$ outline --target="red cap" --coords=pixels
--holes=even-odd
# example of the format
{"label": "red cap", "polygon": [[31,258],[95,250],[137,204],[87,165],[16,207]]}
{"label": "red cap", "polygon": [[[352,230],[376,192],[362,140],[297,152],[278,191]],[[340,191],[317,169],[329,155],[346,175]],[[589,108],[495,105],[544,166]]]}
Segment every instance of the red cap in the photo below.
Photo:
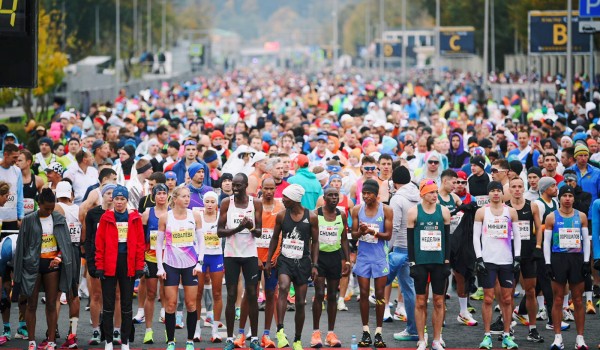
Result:
{"label": "red cap", "polygon": [[211,140],[213,140],[217,138],[224,138],[224,137],[223,133],[219,130],[216,130],[212,132],[211,136]]}
{"label": "red cap", "polygon": [[206,123],[204,126],[205,129],[207,130],[214,129],[214,125],[211,123]]}
{"label": "red cap", "polygon": [[106,121],[103,119],[99,117],[95,117],[97,118],[94,118],[94,121],[102,125],[103,126],[105,125]]}
{"label": "red cap", "polygon": [[458,178],[462,179],[463,180],[467,180],[467,176],[465,172],[461,170],[457,172]]}
{"label": "red cap", "polygon": [[299,154],[296,158],[296,162],[300,167],[304,167],[308,165],[309,164],[309,160],[307,156],[303,154]]}

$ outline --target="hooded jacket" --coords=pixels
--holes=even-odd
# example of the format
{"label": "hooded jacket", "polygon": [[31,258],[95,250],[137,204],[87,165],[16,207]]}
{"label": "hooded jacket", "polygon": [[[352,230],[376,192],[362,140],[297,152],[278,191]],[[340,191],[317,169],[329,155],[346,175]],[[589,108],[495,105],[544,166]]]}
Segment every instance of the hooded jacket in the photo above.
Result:
{"label": "hooded jacket", "polygon": [[393,247],[397,247],[407,249],[407,216],[408,210],[416,205],[420,202],[420,197],[418,188],[414,183],[411,182],[399,188],[392,197],[389,204],[393,211],[394,216],[393,219],[393,225],[392,238],[391,240]]}
{"label": "hooded jacket", "polygon": [[[185,163],[186,159],[182,158],[180,161],[173,166],[172,170],[177,176],[177,186],[185,182],[186,175],[187,169]],[[204,185],[209,186],[211,185],[211,178],[207,175],[210,174],[210,170],[208,166],[204,161],[199,158],[196,158],[196,162],[200,163],[202,165],[205,175],[203,182]]]}
{"label": "hooded jacket", "polygon": [[460,142],[458,150],[454,151],[451,147],[447,155],[449,163],[449,168],[450,168],[456,171],[460,170],[464,165],[469,163],[470,155],[469,153],[464,151],[464,143],[462,135],[458,133],[452,133],[450,137],[450,143],[453,137],[457,136],[459,138]]}
{"label": "hooded jacket", "polygon": [[301,202],[302,206],[309,210],[313,210],[316,208],[316,204],[319,197],[323,195],[323,190],[320,183],[317,179],[315,174],[309,171],[308,168],[299,168],[296,172],[296,174],[288,179],[288,184],[297,184],[301,186],[305,189],[305,193],[302,197]]}
{"label": "hooded jacket", "polygon": [[[38,275],[40,260],[42,237],[42,225],[39,216],[39,211],[35,211],[23,219],[19,232],[19,236],[15,253],[14,274],[14,282],[21,285],[21,293],[26,296],[31,296],[33,292]],[[54,233],[61,256],[62,261],[60,265],[59,280],[59,290],[65,293],[70,293],[76,278],[78,282],[79,275],[75,273],[76,265],[73,260],[74,253],[67,225],[66,220],[61,214],[55,211],[51,214],[54,227]]]}

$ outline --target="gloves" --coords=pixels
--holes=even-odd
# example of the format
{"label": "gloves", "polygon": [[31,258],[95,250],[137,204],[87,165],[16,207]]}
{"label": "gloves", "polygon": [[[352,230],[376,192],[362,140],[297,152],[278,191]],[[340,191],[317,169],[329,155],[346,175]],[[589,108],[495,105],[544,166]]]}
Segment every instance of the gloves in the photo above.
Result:
{"label": "gloves", "polygon": [[414,279],[417,275],[417,272],[415,263],[413,262],[414,263],[410,263],[410,271],[409,276]]}
{"label": "gloves", "polygon": [[554,280],[554,274],[552,270],[551,264],[546,264],[546,275],[550,280]]}
{"label": "gloves", "polygon": [[544,260],[544,255],[542,249],[536,247],[533,252],[533,259],[539,261]]}
{"label": "gloves", "polygon": [[594,259],[594,269],[599,270],[600,270],[600,259],[596,259],[595,261]]}
{"label": "gloves", "polygon": [[589,262],[584,262],[582,266],[582,273],[584,277],[588,277],[592,273],[591,266]]}
{"label": "gloves", "polygon": [[194,275],[197,275],[198,276],[202,274],[202,265],[199,264],[201,263],[197,263],[193,270]]}
{"label": "gloves", "polygon": [[96,273],[96,277],[100,279],[101,280],[105,280],[104,270],[97,270]]}
{"label": "gloves", "polygon": [[513,266],[513,270],[515,274],[515,278],[518,279],[518,275],[520,274],[521,262],[521,258],[519,257],[514,257]]}
{"label": "gloves", "polygon": [[157,264],[157,277],[159,278],[166,277],[166,273],[162,265],[163,264]]}
{"label": "gloves", "polygon": [[135,272],[134,279],[140,279],[143,275],[144,277],[144,270],[136,270]]}
{"label": "gloves", "polygon": [[445,277],[446,277],[450,276],[451,272],[451,268],[450,264],[444,264],[444,268],[443,272]]}
{"label": "gloves", "polygon": [[479,274],[486,276],[488,273],[487,267],[486,267],[482,258],[480,257],[481,258],[477,258],[477,261],[475,267],[475,271]]}

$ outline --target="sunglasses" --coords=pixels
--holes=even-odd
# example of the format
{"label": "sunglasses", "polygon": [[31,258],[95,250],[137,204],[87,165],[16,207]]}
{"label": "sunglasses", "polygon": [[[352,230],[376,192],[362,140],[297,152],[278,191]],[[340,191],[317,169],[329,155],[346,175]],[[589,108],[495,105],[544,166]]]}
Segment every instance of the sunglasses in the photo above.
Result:
{"label": "sunglasses", "polygon": [[462,185],[466,185],[467,183],[467,181],[458,181],[455,183]]}
{"label": "sunglasses", "polygon": [[439,161],[435,160],[430,160],[429,159],[428,164],[432,164],[436,165],[439,164]]}
{"label": "sunglasses", "polygon": [[191,145],[196,146],[197,144],[197,142],[193,140],[188,140],[184,142],[184,146],[188,146]]}
{"label": "sunglasses", "polygon": [[492,168],[491,171],[492,174],[497,174],[495,173],[504,172],[508,170],[502,169]]}
{"label": "sunglasses", "polygon": [[366,171],[374,171],[376,170],[376,166],[365,166],[364,169]]}

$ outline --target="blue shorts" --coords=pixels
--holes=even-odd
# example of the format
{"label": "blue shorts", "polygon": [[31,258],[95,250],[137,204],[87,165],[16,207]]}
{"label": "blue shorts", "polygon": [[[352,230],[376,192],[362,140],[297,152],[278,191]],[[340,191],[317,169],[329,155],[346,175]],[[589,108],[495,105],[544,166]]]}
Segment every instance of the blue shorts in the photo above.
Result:
{"label": "blue shorts", "polygon": [[[263,274],[265,277],[265,289],[269,291],[275,291],[278,285],[278,272],[276,266],[272,266],[270,277],[267,278],[265,273],[264,270],[259,274],[259,279]],[[267,263],[262,263],[264,268],[265,264]]]}
{"label": "blue shorts", "polygon": [[163,265],[167,276],[164,285],[165,287],[172,286],[179,286],[180,282],[184,286],[198,286],[198,277],[193,275],[193,270],[195,266],[193,266],[186,268],[176,268],[165,264]]}
{"label": "blue shorts", "polygon": [[224,255],[221,254],[217,255],[204,255],[203,272],[219,272],[224,271],[224,261],[223,256]]}
{"label": "blue shorts", "polygon": [[353,273],[360,277],[369,278],[377,278],[384,277],[389,275],[389,266],[387,260],[373,261],[362,261],[358,259],[357,260],[353,269]]}

